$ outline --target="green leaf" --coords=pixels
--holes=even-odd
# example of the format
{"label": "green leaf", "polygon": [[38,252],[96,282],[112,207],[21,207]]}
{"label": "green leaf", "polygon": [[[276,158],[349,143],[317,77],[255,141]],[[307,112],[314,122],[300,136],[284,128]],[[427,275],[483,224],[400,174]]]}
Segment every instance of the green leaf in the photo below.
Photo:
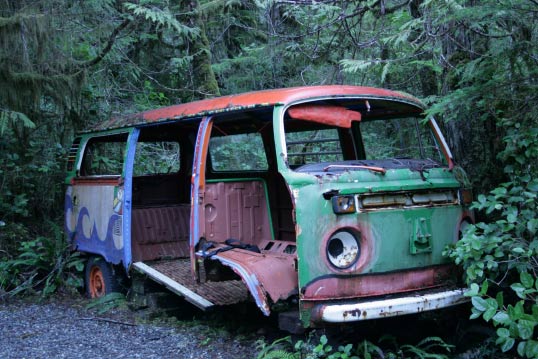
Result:
{"label": "green leaf", "polygon": [[480,291],[480,295],[485,296],[487,292],[489,287],[489,282],[487,280],[482,283]]}
{"label": "green leaf", "polygon": [[473,307],[472,309],[471,307],[471,311],[472,313],[469,318],[470,320],[471,318],[471,320],[479,318],[482,314],[482,312],[477,310],[477,309]]}
{"label": "green leaf", "polygon": [[525,271],[522,271],[520,274],[520,280],[522,285],[527,289],[533,288],[535,280],[534,279],[532,275]]}
{"label": "green leaf", "polygon": [[504,328],[498,328],[496,332],[498,337],[502,338],[506,338],[510,337],[510,333],[508,329]]}
{"label": "green leaf", "polygon": [[501,349],[503,352],[507,352],[508,351],[513,347],[515,343],[515,339],[511,338],[506,338],[506,340],[504,340],[501,346]]}
{"label": "green leaf", "polygon": [[528,320],[520,320],[517,325],[520,337],[523,339],[529,339],[532,337],[534,330],[535,325],[536,327],[536,322],[535,322]]}
{"label": "green leaf", "polygon": [[522,341],[518,344],[517,349],[517,351],[520,357],[524,357],[525,356],[526,346],[527,342],[526,341]]}
{"label": "green leaf", "polygon": [[474,307],[475,308],[479,311],[482,312],[486,311],[488,309],[488,305],[486,301],[486,300],[481,297],[473,297],[471,300]]}
{"label": "green leaf", "polygon": [[497,339],[496,343],[499,344],[501,344],[501,349],[503,352],[504,353],[508,351],[513,347],[516,342],[514,338],[506,337],[501,338]]}
{"label": "green leaf", "polygon": [[536,179],[533,180],[527,184],[527,190],[534,192],[538,192],[538,180]]}
{"label": "green leaf", "polygon": [[534,340],[530,339],[532,340],[528,340],[526,344],[525,353],[528,358],[537,358],[538,356],[538,341]]}
{"label": "green leaf", "polygon": [[519,247],[514,247],[516,248],[512,248],[512,252],[517,254],[521,254],[525,253],[525,250],[523,248]]}
{"label": "green leaf", "polygon": [[489,308],[484,312],[483,317],[486,322],[487,322],[494,317],[497,312],[498,311],[494,308]]}
{"label": "green leaf", "polygon": [[512,322],[509,316],[506,312],[499,311],[494,315],[492,319],[494,323],[495,324],[499,324],[506,325]]}
{"label": "green leaf", "polygon": [[518,297],[522,299],[526,299],[525,289],[527,289],[520,283],[514,283],[509,287],[515,292]]}
{"label": "green leaf", "polygon": [[463,295],[469,297],[478,295],[480,287],[475,283],[471,283],[469,290]]}
{"label": "green leaf", "polygon": [[537,230],[538,226],[538,219],[536,218],[532,218],[534,219],[530,219],[527,223],[527,229],[531,234],[535,234]]}

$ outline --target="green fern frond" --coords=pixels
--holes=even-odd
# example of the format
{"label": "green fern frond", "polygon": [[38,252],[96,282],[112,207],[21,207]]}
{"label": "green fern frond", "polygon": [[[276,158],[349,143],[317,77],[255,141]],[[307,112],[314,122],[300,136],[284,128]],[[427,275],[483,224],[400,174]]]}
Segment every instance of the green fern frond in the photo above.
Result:
{"label": "green fern frond", "polygon": [[295,353],[291,353],[286,351],[287,350],[277,349],[279,350],[275,350],[271,351],[261,358],[262,359],[296,359],[298,358]]}
{"label": "green fern frond", "polygon": [[363,71],[369,70],[371,67],[381,63],[375,60],[356,60],[344,59],[340,61],[340,63],[343,67],[343,71],[349,73],[357,73]]}
{"label": "green fern frond", "polygon": [[33,129],[36,127],[35,123],[28,118],[24,113],[14,111],[6,110],[0,110],[0,135],[3,135],[5,131],[8,126],[14,126],[20,124],[25,128],[29,129]]}
{"label": "green fern frond", "polygon": [[155,24],[159,27],[174,31],[181,36],[192,40],[198,37],[200,32],[199,28],[191,28],[179,22],[171,12],[167,9],[162,9],[155,7],[150,8],[132,3],[125,3],[124,6],[128,11],[131,11],[134,16],[142,18]]}

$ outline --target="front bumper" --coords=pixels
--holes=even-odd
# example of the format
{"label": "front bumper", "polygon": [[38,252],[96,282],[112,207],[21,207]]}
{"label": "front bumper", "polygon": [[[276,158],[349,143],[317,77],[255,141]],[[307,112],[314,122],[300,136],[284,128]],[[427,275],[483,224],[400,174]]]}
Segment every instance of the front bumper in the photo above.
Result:
{"label": "front bumper", "polygon": [[390,317],[417,313],[439,309],[467,302],[471,299],[464,296],[466,289],[457,289],[438,292],[424,293],[414,295],[410,295],[394,298],[369,300],[352,303],[347,302],[340,304],[319,304],[314,307],[312,313],[312,320],[316,322],[326,322],[337,323],[358,321]]}

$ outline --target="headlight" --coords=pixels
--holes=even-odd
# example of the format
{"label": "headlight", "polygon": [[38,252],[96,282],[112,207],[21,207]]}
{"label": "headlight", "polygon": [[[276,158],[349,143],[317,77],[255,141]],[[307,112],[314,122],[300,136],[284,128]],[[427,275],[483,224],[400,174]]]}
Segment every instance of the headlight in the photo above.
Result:
{"label": "headlight", "polygon": [[356,211],[356,207],[355,196],[351,195],[347,196],[335,196],[331,198],[334,213],[337,214],[355,213]]}
{"label": "headlight", "polygon": [[334,233],[327,242],[327,256],[331,264],[337,268],[341,269],[345,269],[355,264],[360,255],[360,248],[359,241],[355,236],[355,235],[345,230]]}

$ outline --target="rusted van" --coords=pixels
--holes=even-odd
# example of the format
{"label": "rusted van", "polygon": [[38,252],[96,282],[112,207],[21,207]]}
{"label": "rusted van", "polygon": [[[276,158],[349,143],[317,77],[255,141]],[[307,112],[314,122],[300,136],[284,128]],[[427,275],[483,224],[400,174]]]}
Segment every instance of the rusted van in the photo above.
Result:
{"label": "rusted van", "polygon": [[280,306],[290,310],[282,315],[284,328],[314,327],[324,322],[346,322],[415,313],[455,305],[465,300],[454,269],[442,254],[445,247],[458,240],[461,228],[474,220],[468,206],[473,199],[465,173],[455,162],[437,123],[423,115],[424,105],[411,95],[382,89],[351,86],[315,86],[253,92],[187,103],[115,118],[76,136],[68,157],[65,204],[65,228],[74,249],[89,256],[84,278],[89,296],[98,297],[117,290],[117,276],[141,272],[203,309],[253,300],[266,316]]}

